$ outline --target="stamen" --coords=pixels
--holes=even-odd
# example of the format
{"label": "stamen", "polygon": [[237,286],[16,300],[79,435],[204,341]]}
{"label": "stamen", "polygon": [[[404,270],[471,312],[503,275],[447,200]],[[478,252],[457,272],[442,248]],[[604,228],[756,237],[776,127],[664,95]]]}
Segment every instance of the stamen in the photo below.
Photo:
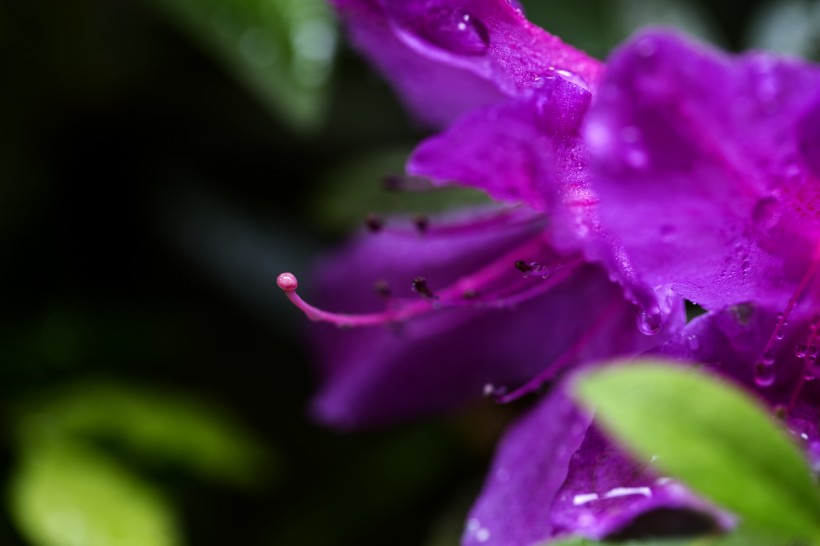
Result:
{"label": "stamen", "polygon": [[[492,396],[496,403],[503,404],[512,402],[539,389],[566,366],[570,364],[572,359],[578,355],[583,348],[609,324],[615,314],[621,311],[621,305],[625,302],[617,300],[610,305],[584,333],[562,354],[535,377],[523,385],[508,393],[506,391]],[[485,397],[488,390],[485,385]]]}
{"label": "stamen", "polygon": [[384,221],[383,219],[372,214],[368,214],[365,220],[365,228],[372,233],[376,233],[382,230],[384,226]]}
{"label": "stamen", "polygon": [[414,224],[417,230],[421,235],[427,233],[429,226],[429,219],[426,215],[420,214],[414,218]]}
{"label": "stamen", "polygon": [[465,307],[493,309],[510,307],[531,299],[550,290],[570,277],[584,262],[579,256],[562,263],[558,261],[542,279],[526,280],[519,276],[511,275],[509,265],[514,256],[533,254],[542,256],[551,251],[540,234],[481,269],[459,279],[450,285],[434,293],[424,277],[418,277],[411,282],[412,290],[423,296],[420,300],[397,299],[389,293],[389,285],[383,281],[374,283],[374,289],[377,293],[390,296],[390,307],[384,311],[364,314],[348,314],[327,312],[308,304],[295,292],[298,284],[294,275],[286,272],[279,276],[278,284],[293,304],[312,320],[329,322],[342,327],[361,327],[396,323],[440,309]]}
{"label": "stamen", "polygon": [[431,309],[432,305],[425,300],[415,302],[398,309],[368,314],[347,314],[327,312],[313,306],[304,301],[296,292],[298,281],[292,273],[281,273],[277,279],[277,284],[294,305],[304,313],[309,319],[316,321],[329,322],[341,327],[359,327],[377,325],[405,320],[411,317],[425,313]]}
{"label": "stamen", "polygon": [[514,263],[514,267],[524,274],[526,274],[533,270],[532,266],[526,262],[522,260],[519,260]]}
{"label": "stamen", "polygon": [[795,346],[795,356],[799,359],[803,360],[803,364],[797,384],[792,394],[788,407],[789,412],[794,409],[800,394],[804,386],[807,381],[813,381],[820,373],[816,364],[818,352],[817,341],[818,326],[820,325],[820,317],[814,316],[809,327],[809,331],[804,343],[800,343]]}
{"label": "stamen", "polygon": [[374,291],[380,296],[385,299],[389,299],[392,294],[389,283],[384,280],[377,280],[373,286]]}
{"label": "stamen", "polygon": [[431,299],[437,298],[429,287],[426,280],[422,277],[416,277],[411,284],[413,290],[421,295],[426,298]]}
{"label": "stamen", "polygon": [[[774,384],[774,352],[774,344],[785,337],[784,329],[788,322],[788,318],[804,293],[820,267],[820,244],[815,249],[813,259],[795,291],[790,298],[783,312],[777,314],[775,326],[763,349],[761,357],[754,365],[755,382],[761,387],[766,387]],[[797,389],[792,397],[795,402],[805,378],[801,377]],[[816,323],[812,325],[816,335]],[[766,372],[764,368],[772,368]],[[812,343],[806,343],[807,347]],[[761,381],[757,380],[760,375]],[[794,404],[790,404],[791,409]]]}

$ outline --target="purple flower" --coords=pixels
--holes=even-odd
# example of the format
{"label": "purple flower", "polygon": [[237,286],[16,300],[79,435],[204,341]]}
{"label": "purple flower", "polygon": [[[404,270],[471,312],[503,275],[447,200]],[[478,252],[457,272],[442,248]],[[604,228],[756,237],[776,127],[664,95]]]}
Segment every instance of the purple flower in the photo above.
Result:
{"label": "purple flower", "polygon": [[594,168],[593,185],[601,200],[602,222],[622,243],[640,277],[653,286],[669,285],[679,294],[712,310],[749,300],[781,306],[786,316],[803,296],[816,304],[818,255],[820,244],[820,68],[805,62],[757,52],[734,57],[668,33],[650,32],[637,37],[618,49],[609,62],[607,75],[586,126],[586,139],[592,151]]}
{"label": "purple flower", "polygon": [[[817,178],[820,174],[820,73],[812,65],[761,54],[733,58],[664,32],[645,33],[617,50],[605,73],[601,64],[530,24],[515,5],[505,0],[335,0],[356,44],[387,76],[419,119],[443,131],[421,143],[408,162],[408,173],[438,184],[460,184],[479,188],[506,205],[418,223],[400,219],[370,223],[370,229],[317,267],[311,306],[296,294],[296,277],[283,273],[278,284],[309,317],[320,322],[314,329],[320,388],[312,409],[320,420],[339,427],[377,425],[450,409],[485,391],[504,402],[533,391],[573,366],[651,350],[677,359],[701,361],[756,392],[779,413],[818,465],[816,333],[816,272],[820,258]],[[502,440],[485,487],[467,521],[464,545],[525,546],[572,533],[598,539],[623,530],[646,516],[673,513],[688,524],[729,528],[732,518],[654,471],[650,461],[634,461],[609,442],[567,398],[563,382],[518,421]],[[712,310],[683,328],[683,296]]]}

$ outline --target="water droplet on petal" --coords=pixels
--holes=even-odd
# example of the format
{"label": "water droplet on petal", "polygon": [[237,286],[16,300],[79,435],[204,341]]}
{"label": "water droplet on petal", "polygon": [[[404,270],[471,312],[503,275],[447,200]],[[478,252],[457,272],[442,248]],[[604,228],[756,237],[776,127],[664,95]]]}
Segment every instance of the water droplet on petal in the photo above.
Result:
{"label": "water droplet on petal", "polygon": [[478,19],[463,10],[456,8],[441,7],[436,9],[431,9],[425,16],[422,32],[426,40],[442,48],[457,54],[478,56],[485,54],[489,45],[489,34],[484,24]]}
{"label": "water droplet on petal", "polygon": [[662,242],[669,242],[674,239],[674,238],[677,233],[677,228],[674,226],[669,224],[665,224],[660,227],[660,234]]}
{"label": "water droplet on petal", "polygon": [[799,344],[796,344],[794,349],[794,353],[796,357],[801,359],[806,357],[808,348],[806,344],[802,343],[797,343]]}
{"label": "water droplet on petal", "polygon": [[657,310],[648,312],[644,311],[640,312],[637,318],[637,324],[639,331],[645,335],[652,336],[660,332],[662,325],[661,313]]}
{"label": "water droplet on petal", "polygon": [[648,58],[654,56],[658,49],[658,45],[655,39],[651,37],[645,37],[640,39],[636,45],[636,49],[638,53],[641,57]]}
{"label": "water droplet on petal", "polygon": [[555,69],[554,72],[558,75],[565,80],[578,86],[585,90],[589,90],[589,85],[585,79],[579,75],[575,73],[568,70],[562,69]]}
{"label": "water droplet on petal", "polygon": [[698,339],[696,335],[690,335],[688,338],[688,344],[689,348],[693,351],[695,351],[699,348],[700,344]]}
{"label": "water droplet on petal", "polygon": [[775,371],[773,366],[764,364],[766,363],[760,361],[755,364],[754,371],[754,379],[756,384],[760,387],[769,387],[775,382]]}

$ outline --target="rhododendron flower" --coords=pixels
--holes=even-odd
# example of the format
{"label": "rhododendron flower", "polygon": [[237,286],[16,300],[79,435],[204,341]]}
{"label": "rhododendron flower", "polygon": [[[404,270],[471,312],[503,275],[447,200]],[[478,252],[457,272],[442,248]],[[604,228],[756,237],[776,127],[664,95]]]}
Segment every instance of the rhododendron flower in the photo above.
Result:
{"label": "rhododendron flower", "polygon": [[[322,421],[345,427],[379,424],[455,407],[483,391],[502,401],[511,401],[578,365],[648,351],[704,363],[760,394],[799,436],[817,461],[816,316],[818,245],[817,188],[820,142],[820,76],[813,65],[762,54],[732,58],[665,32],[644,33],[617,50],[605,71],[603,65],[529,23],[515,4],[505,0],[335,0],[356,44],[390,79],[417,117],[442,131],[422,142],[408,161],[408,173],[441,185],[454,183],[479,188],[501,203],[501,208],[465,212],[416,225],[400,219],[379,222],[317,268],[311,305],[297,296],[295,276],[283,273],[278,282],[294,303],[320,324],[314,328],[321,386],[313,410]],[[466,525],[464,545],[526,546],[573,533],[598,539],[623,530],[646,514],[673,511],[676,517],[708,526],[730,527],[732,518],[654,471],[650,461],[632,461],[595,428],[591,417],[573,406],[561,381],[502,438],[491,473]],[[711,310],[683,327],[683,297]]]}

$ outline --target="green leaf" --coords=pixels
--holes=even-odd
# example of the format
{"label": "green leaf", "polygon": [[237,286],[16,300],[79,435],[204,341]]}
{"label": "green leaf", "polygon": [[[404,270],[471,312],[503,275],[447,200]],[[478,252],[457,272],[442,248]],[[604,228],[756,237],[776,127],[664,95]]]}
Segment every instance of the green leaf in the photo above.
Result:
{"label": "green leaf", "polygon": [[149,0],[152,4],[189,32],[194,39],[202,44],[253,92],[277,114],[301,131],[315,128],[321,120],[327,105],[329,84],[337,39],[336,25],[329,8],[323,0]]}
{"label": "green leaf", "polygon": [[728,383],[693,369],[661,361],[645,360],[635,364],[605,367],[581,377],[575,386],[576,395],[588,407],[597,408],[596,417],[604,427],[641,457],[654,460],[659,469],[682,481],[708,498],[741,516],[747,524],[780,537],[800,537],[816,539],[820,536],[820,498],[805,460],[788,436],[761,405]]}
{"label": "green leaf", "polygon": [[336,166],[321,180],[321,189],[313,193],[316,197],[312,207],[313,221],[329,230],[345,232],[356,226],[360,226],[368,213],[385,214],[430,214],[464,206],[486,204],[492,202],[484,193],[473,189],[451,187],[419,192],[388,190],[382,181],[385,176],[404,172],[404,165],[411,151],[411,146],[375,150]]}
{"label": "green leaf", "polygon": [[32,400],[22,406],[18,418],[18,432],[23,446],[45,443],[99,440],[114,444],[144,460],[181,467],[195,473],[200,477],[243,486],[253,486],[267,481],[275,462],[269,450],[237,421],[215,406],[179,393],[165,392],[136,385],[99,381],[91,381],[65,387]]}
{"label": "green leaf", "polygon": [[817,60],[820,56],[820,2],[808,2],[804,0],[779,0],[764,4],[756,12],[748,29],[747,43],[749,47],[765,49],[791,55],[799,56]]}
{"label": "green leaf", "polygon": [[148,485],[109,458],[93,450],[75,445],[46,443],[24,451],[19,466],[13,474],[9,492],[11,515],[18,528],[31,543],[38,546],[175,546],[181,543],[174,513],[164,498]]}

